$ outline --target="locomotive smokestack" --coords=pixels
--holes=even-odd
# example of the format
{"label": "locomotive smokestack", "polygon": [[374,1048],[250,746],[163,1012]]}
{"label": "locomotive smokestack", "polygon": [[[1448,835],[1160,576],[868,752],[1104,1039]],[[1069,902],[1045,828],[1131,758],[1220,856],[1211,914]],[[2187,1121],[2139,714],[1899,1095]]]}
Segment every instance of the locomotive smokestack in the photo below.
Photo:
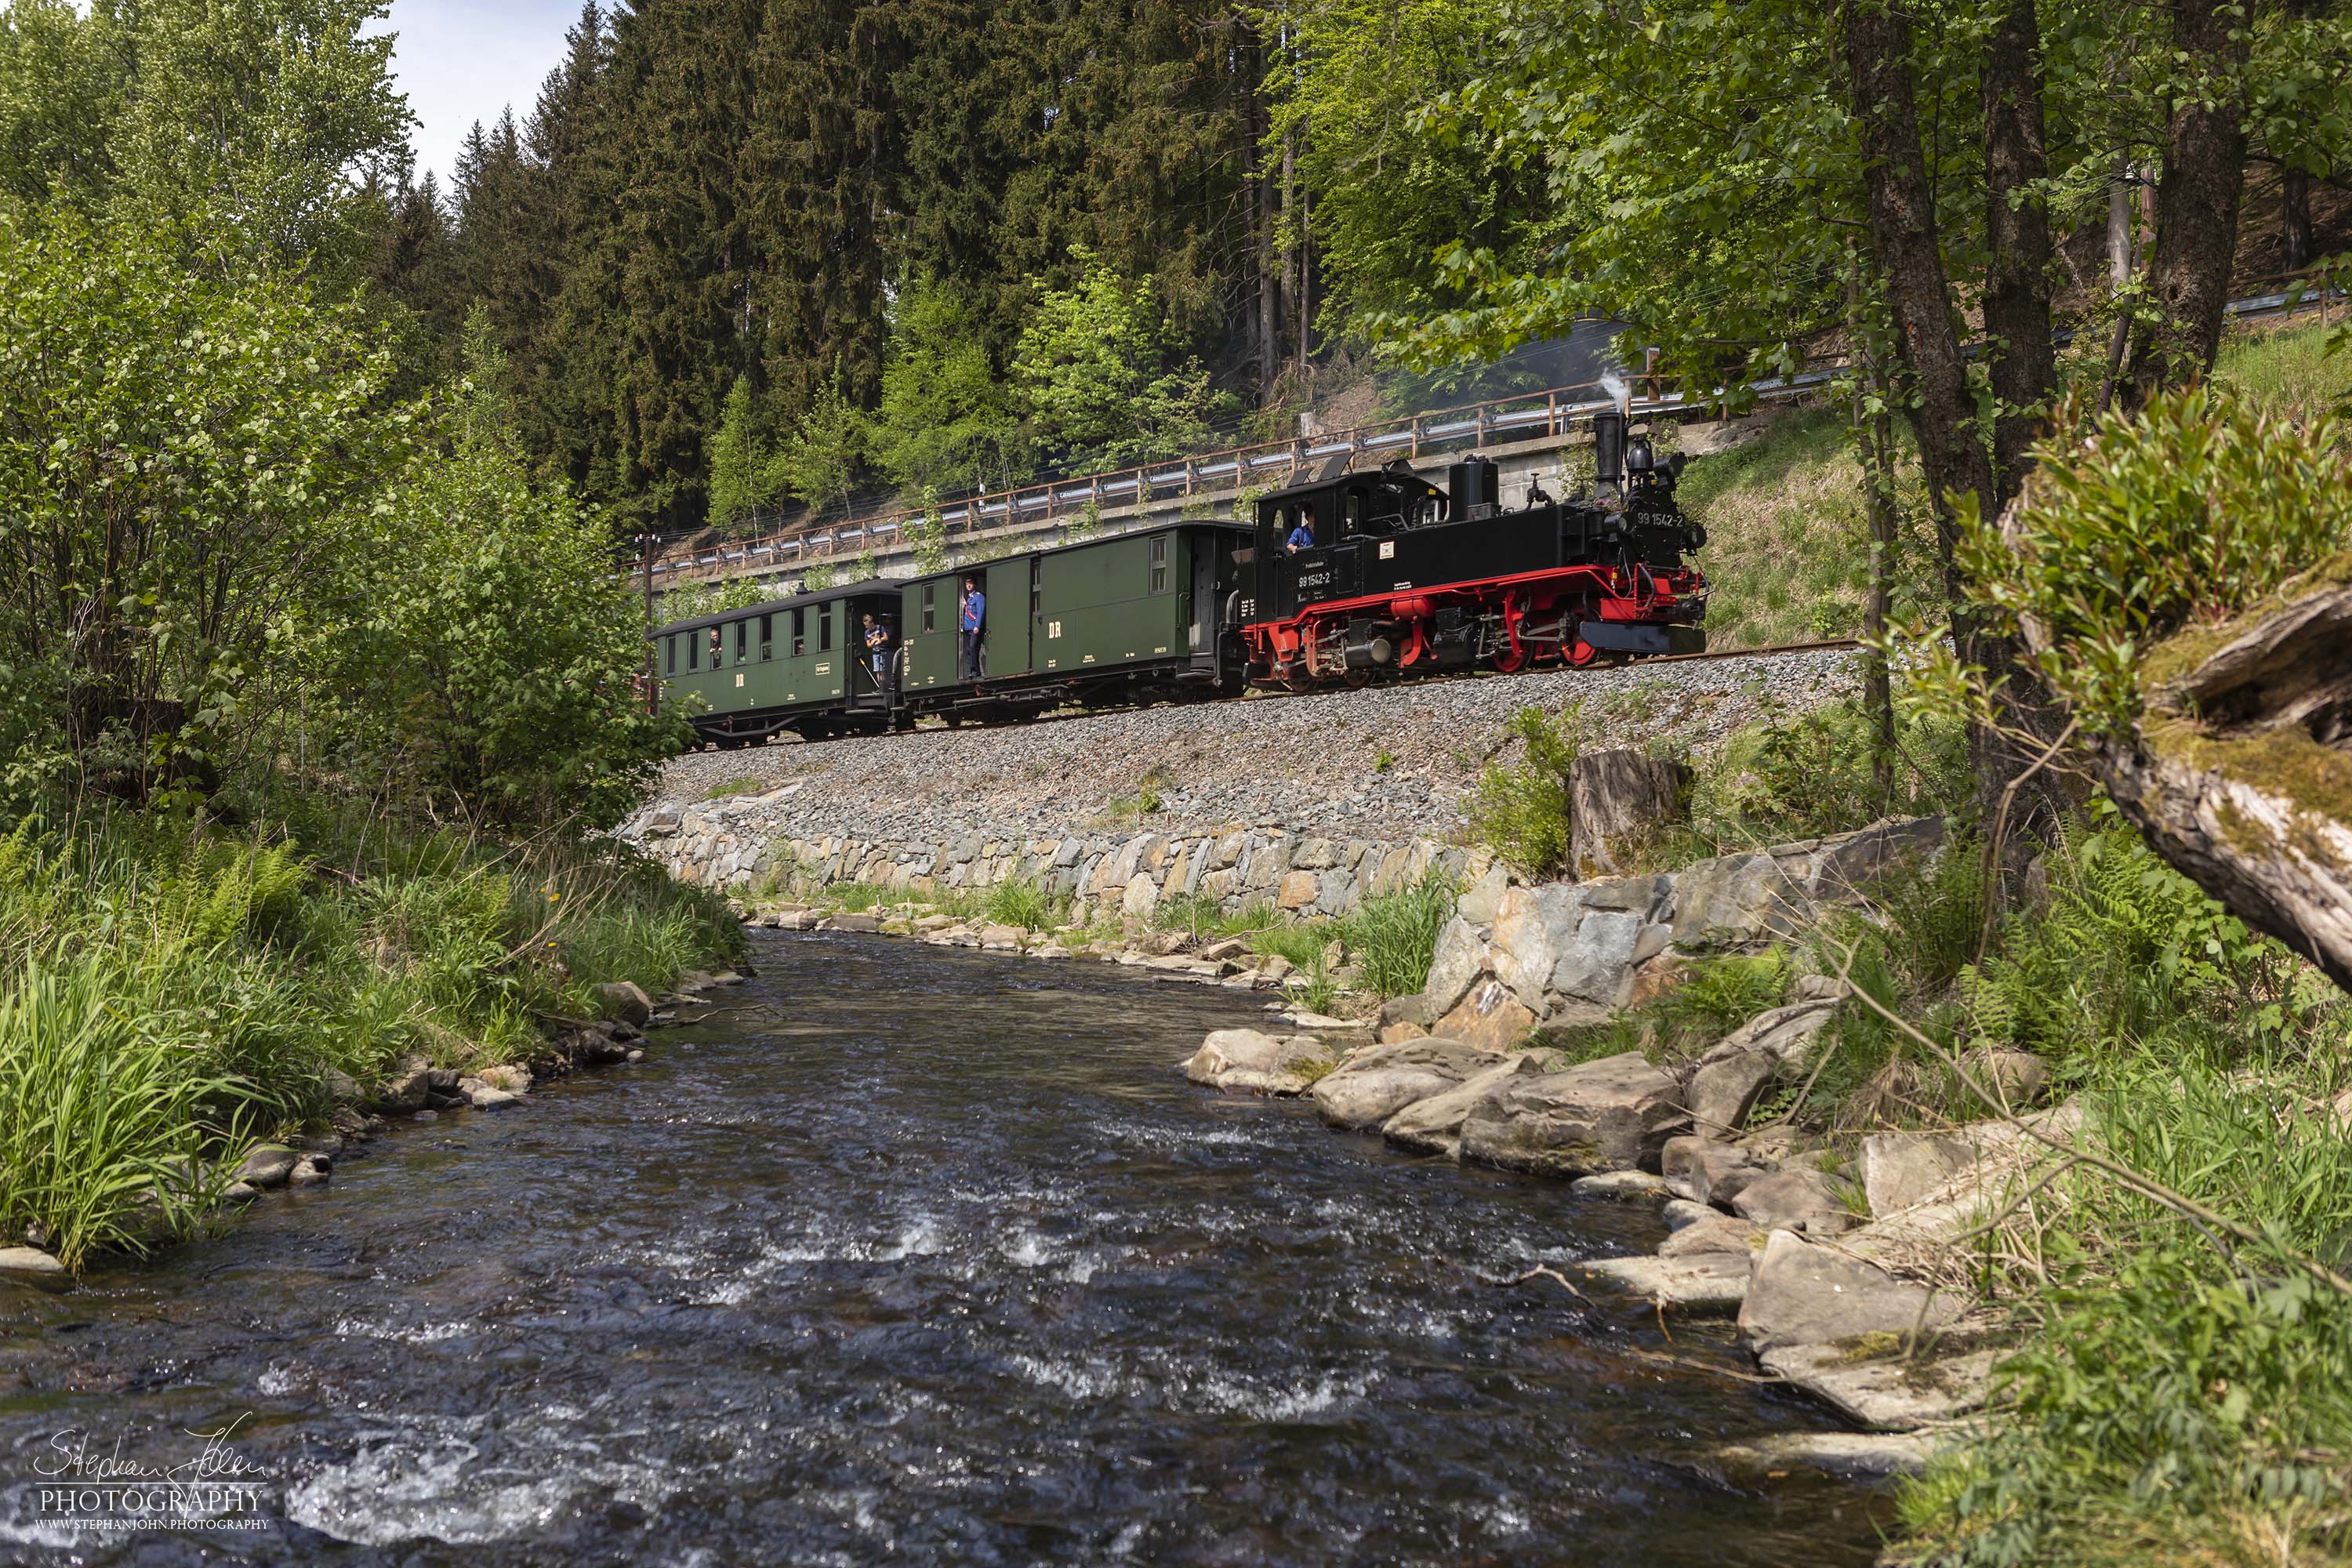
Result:
{"label": "locomotive smokestack", "polygon": [[1598,484],[1605,489],[1622,487],[1627,417],[1623,411],[1612,409],[1596,413],[1593,417]]}

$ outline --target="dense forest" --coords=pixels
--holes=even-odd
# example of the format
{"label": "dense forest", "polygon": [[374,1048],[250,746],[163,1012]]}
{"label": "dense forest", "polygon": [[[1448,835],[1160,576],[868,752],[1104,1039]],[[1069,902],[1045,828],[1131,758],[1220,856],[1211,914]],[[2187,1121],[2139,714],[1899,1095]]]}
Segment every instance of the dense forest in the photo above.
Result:
{"label": "dense forest", "polygon": [[680,3],[605,11],[591,1],[571,35],[571,52],[520,124],[510,112],[476,129],[449,191],[427,177],[395,188],[375,276],[444,344],[471,302],[480,300],[514,364],[529,445],[596,499],[670,528],[784,492],[819,504],[874,480],[949,490],[1053,463],[1182,449],[1259,403],[1311,350],[1310,207],[1297,173],[1265,169],[1271,75],[1289,58],[1280,29],[1221,0],[1090,1],[1019,7],[941,0],[912,4]]}
{"label": "dense forest", "polygon": [[[1849,111],[1846,47],[1822,15],[1774,5],[1728,37],[1709,7],[1664,4],[1638,26],[1609,7],[1476,0],[1061,0],[1040,5],[656,0],[608,9],[590,0],[535,103],[478,124],[450,185],[398,173],[374,189],[383,226],[370,273],[449,364],[466,312],[478,302],[511,363],[525,447],[629,525],[686,530],[782,500],[821,508],[857,492],[921,496],[1288,430],[1320,370],[1462,364],[1605,311],[1629,321],[1693,375],[1766,370],[1884,310],[1884,271],[1860,253],[1867,121]],[[2233,132],[2210,151],[2227,167],[2228,217],[2207,197],[2197,226],[2226,254],[2241,200],[2259,205],[2288,268],[2313,259],[2313,196],[2347,170],[2344,23],[2330,6],[2257,7],[2253,28],[2201,39],[2162,9],[1944,7],[1903,29],[1910,128],[1964,309],[2002,292],[1986,272],[1991,246],[2038,232],[2041,254],[2002,260],[2011,279],[2036,269],[2087,317],[2162,291],[2180,256],[2147,254],[2161,205],[2142,193],[2186,128],[2164,106],[2221,72]],[[2140,230],[2143,283],[2110,277],[2112,206]],[[2022,104],[2006,142],[1978,104],[1980,85]]]}

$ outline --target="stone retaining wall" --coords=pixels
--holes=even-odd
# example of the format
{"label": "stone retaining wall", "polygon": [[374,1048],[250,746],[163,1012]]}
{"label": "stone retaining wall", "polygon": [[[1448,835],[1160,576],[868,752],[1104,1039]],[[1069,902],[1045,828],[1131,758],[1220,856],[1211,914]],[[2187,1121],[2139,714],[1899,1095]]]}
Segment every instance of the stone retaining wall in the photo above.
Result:
{"label": "stone retaining wall", "polygon": [[838,837],[770,837],[730,822],[730,811],[663,805],[642,815],[621,830],[682,880],[732,890],[757,889],[811,895],[835,884],[858,882],[923,893],[1031,882],[1074,900],[1087,915],[1149,917],[1162,898],[1192,894],[1231,911],[1261,900],[1301,917],[1346,915],[1371,897],[1410,886],[1433,868],[1465,884],[1496,874],[1492,852],[1417,837],[1398,841],[1326,837],[1273,828],[1234,826],[1215,833],[1139,833],[992,838],[974,832],[948,842],[874,841]]}

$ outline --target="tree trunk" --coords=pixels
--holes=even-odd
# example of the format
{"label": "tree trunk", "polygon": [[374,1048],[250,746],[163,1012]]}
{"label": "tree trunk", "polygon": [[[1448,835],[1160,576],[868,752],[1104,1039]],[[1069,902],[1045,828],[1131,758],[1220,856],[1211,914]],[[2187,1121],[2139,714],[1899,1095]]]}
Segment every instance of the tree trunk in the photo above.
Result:
{"label": "tree trunk", "polygon": [[[1856,363],[1868,379],[1856,384],[1851,419],[1856,453],[1863,472],[1870,546],[1864,625],[1864,639],[1874,645],[1885,636],[1890,608],[1894,548],[1897,538],[1892,468],[1891,389],[1878,343],[1873,338],[1864,313],[1862,282],[1853,279],[1849,289],[1849,330],[1855,345]],[[1889,668],[1884,654],[1874,646],[1864,657],[1864,705],[1874,732],[1873,776],[1875,797],[1882,815],[1891,807],[1896,747]]]}
{"label": "tree trunk", "polygon": [[1872,243],[1916,395],[1911,415],[1936,514],[1940,563],[1964,653],[1968,648],[1966,601],[1955,562],[1956,498],[1971,493],[1986,499],[1991,494],[1990,469],[1976,429],[1948,279],[1940,254],[1937,218],[1921,146],[1910,60],[1914,39],[1908,16],[1880,0],[1847,0],[1844,16],[1845,45],[1864,155]]}
{"label": "tree trunk", "polygon": [[2000,405],[1994,426],[1994,493],[1985,500],[1994,510],[2013,494],[2040,422],[2037,412],[2054,391],[2056,378],[2048,272],[2051,254],[2046,206],[2041,187],[2046,174],[2036,0],[2006,0],[1986,45],[1979,82],[1983,121],[1989,258],[1984,307],[1992,386]]}
{"label": "tree trunk", "polygon": [[[1286,353],[1297,351],[1294,346],[1304,343],[1303,284],[1305,259],[1303,235],[1289,235],[1284,273],[1286,292],[1294,311],[1297,313],[1297,331],[1289,335],[1285,346]],[[1283,207],[1286,216],[1295,212],[1298,200],[1296,125],[1286,129],[1283,144],[1281,189]]]}
{"label": "tree trunk", "polygon": [[2106,239],[2112,301],[2117,313],[2111,332],[2097,407],[2101,415],[2108,411],[2121,374],[2132,319],[2126,296],[2131,282],[2134,261],[2132,200],[2134,177],[2127,153],[2119,154],[2110,186]]}
{"label": "tree trunk", "polygon": [[[1994,492],[1991,464],[1979,434],[1948,281],[1941,256],[1937,216],[1919,133],[1911,58],[1915,41],[1908,16],[1883,0],[1846,0],[1843,29],[1855,114],[1861,131],[1871,239],[1914,393],[1910,413],[1933,510],[1954,643],[1962,660],[1983,670],[1994,683],[1995,723],[1972,726],[1969,749],[1979,794],[1988,807],[2027,763],[2003,731],[2032,734],[2046,723],[2037,684],[2010,639],[1986,636],[1972,610],[1956,562],[1959,500],[1972,494],[1986,510]],[[2038,794],[2027,811],[2036,816],[2044,803]]]}
{"label": "tree trunk", "polygon": [[2237,237],[2246,135],[2243,126],[2243,73],[2249,52],[2239,8],[2204,0],[2172,0],[2170,42],[2182,68],[2201,77],[2178,96],[2168,122],[2164,164],[2157,187],[2154,234],[2147,262],[2148,295],[2161,317],[2142,330],[2134,350],[2131,374],[2135,399],[2143,401],[2165,385],[2205,374],[2217,353]]}
{"label": "tree trunk", "polygon": [[2281,210],[2284,270],[2290,273],[2302,272],[2315,260],[2315,243],[2310,201],[2310,176],[2300,169],[2290,167],[2284,171],[2282,178]]}
{"label": "tree trunk", "polygon": [[[1881,399],[1880,411],[1867,416],[1857,405],[1853,432],[1864,471],[1867,515],[1871,539],[1864,625],[1865,639],[1874,643],[1885,637],[1890,609],[1893,559],[1897,540],[1897,521],[1893,493],[1891,419],[1884,408],[1887,390],[1883,370],[1872,365],[1873,388]],[[1874,647],[1864,656],[1864,702],[1874,730],[1874,784],[1881,814],[1891,811],[1896,744],[1889,669],[1885,655]]]}

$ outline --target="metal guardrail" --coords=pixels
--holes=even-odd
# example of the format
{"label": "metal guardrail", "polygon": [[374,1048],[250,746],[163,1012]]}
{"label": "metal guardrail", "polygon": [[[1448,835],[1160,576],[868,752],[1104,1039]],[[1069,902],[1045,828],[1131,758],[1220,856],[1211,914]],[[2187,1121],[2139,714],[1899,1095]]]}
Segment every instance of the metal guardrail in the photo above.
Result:
{"label": "metal guardrail", "polygon": [[[895,544],[908,523],[936,516],[944,539],[1076,517],[1087,508],[1238,491],[1256,485],[1294,483],[1304,468],[1339,458],[1408,456],[1484,446],[1500,439],[1557,438],[1617,401],[1590,381],[1354,426],[1338,432],[1233,448],[1087,476],[1054,478],[925,509],[898,509],[831,524],[810,521],[759,537],[658,553],[635,568],[650,577],[733,566],[750,569],[837,559],[845,552]],[[2227,303],[2224,313],[2231,320],[2327,309],[2347,298],[2344,289],[2287,289]],[[1834,360],[1822,368],[1749,384],[1748,395],[1767,401],[1800,396],[1831,384],[1844,363]],[[1706,416],[1723,405],[1721,388],[1696,400],[1679,391],[1632,399],[1633,412],[1685,417]],[[1641,374],[1632,379],[1658,387],[1665,378]]]}

